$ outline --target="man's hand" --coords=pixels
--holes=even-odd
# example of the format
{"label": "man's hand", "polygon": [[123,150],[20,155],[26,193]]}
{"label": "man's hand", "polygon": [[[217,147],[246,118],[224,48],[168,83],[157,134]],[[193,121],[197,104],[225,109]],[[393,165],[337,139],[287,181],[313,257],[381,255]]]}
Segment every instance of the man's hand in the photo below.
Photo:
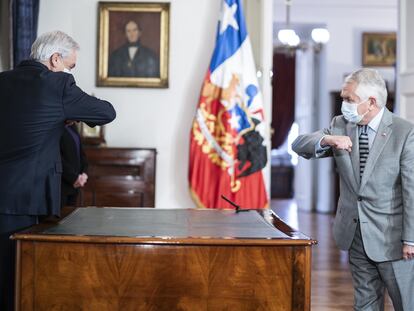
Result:
{"label": "man's hand", "polygon": [[352,150],[352,142],[349,136],[339,136],[327,135],[322,139],[321,143],[321,147],[330,146],[338,150],[345,150],[349,152],[353,151]]}
{"label": "man's hand", "polygon": [[405,244],[403,246],[403,259],[406,260],[414,259],[414,246],[409,245]]}
{"label": "man's hand", "polygon": [[83,174],[79,174],[77,180],[74,182],[73,187],[76,188],[82,187],[86,184],[88,177],[86,173],[81,173]]}

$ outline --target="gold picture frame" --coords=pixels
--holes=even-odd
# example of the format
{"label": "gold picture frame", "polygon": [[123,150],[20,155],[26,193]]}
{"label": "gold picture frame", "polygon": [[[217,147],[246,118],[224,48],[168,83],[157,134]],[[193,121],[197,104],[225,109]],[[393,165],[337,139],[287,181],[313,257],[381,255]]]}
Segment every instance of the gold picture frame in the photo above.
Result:
{"label": "gold picture frame", "polygon": [[383,33],[374,33],[368,32],[363,34],[363,38],[362,42],[363,48],[363,53],[362,62],[363,66],[367,66],[390,67],[395,66],[396,60],[396,44],[397,40],[395,32]]}
{"label": "gold picture frame", "polygon": [[99,2],[98,48],[97,86],[138,87],[168,88],[169,49],[169,33],[170,3],[126,2]]}

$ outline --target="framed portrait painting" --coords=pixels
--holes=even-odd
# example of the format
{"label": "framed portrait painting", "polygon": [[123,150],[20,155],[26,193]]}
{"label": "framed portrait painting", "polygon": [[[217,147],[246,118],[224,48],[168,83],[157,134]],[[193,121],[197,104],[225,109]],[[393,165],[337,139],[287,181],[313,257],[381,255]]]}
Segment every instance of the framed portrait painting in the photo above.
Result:
{"label": "framed portrait painting", "polygon": [[395,65],[396,59],[396,35],[395,31],[390,33],[363,33],[363,53],[362,62],[363,66],[379,66],[390,67]]}
{"label": "framed portrait painting", "polygon": [[125,2],[99,2],[98,49],[98,67],[97,82],[98,86],[145,87],[153,87],[164,88],[168,87],[169,28],[169,3]]}

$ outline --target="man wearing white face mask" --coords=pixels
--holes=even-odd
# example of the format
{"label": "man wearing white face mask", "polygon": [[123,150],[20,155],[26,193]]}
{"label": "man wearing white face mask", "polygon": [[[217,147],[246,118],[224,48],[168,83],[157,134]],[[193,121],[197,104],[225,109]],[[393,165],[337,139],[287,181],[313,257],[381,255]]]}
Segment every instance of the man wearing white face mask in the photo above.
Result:
{"label": "man wearing white face mask", "polygon": [[333,228],[334,237],[339,248],[349,251],[349,261],[355,290],[354,303],[354,310],[384,310],[384,290],[387,289],[396,311],[414,311],[414,128],[412,124],[392,114],[385,106],[387,95],[384,81],[376,70],[368,69],[360,69],[349,75],[345,80],[341,94],[343,101],[341,110],[343,115],[334,117],[329,128],[314,133],[299,136],[292,145],[293,150],[307,159],[333,156],[340,176],[340,196]]}
{"label": "man wearing white face mask", "polygon": [[115,110],[109,102],[90,96],[81,90],[76,84],[73,76],[63,72],[75,67],[79,45],[68,35],[60,31],[53,31],[42,35],[32,44],[31,59],[23,61],[13,70],[0,72],[0,100],[1,104],[0,121],[0,310],[4,311],[13,310],[14,266],[15,243],[8,238],[12,234],[36,223],[41,215],[59,215],[61,202],[60,197],[60,187],[62,168],[59,142],[67,120],[83,121],[92,126],[110,123],[116,116]]}

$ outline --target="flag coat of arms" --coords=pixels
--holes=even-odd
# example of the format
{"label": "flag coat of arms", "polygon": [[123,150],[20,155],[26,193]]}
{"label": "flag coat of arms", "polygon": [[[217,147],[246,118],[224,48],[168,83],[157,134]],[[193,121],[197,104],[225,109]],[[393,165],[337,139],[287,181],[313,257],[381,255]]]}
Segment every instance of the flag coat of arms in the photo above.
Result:
{"label": "flag coat of arms", "polygon": [[267,158],[263,104],[258,84],[252,50],[246,27],[241,5],[239,0],[223,0],[221,12],[217,30],[216,43],[210,65],[204,80],[190,136],[190,164],[189,173],[190,191],[197,205],[204,208],[233,208],[229,204],[221,199],[222,194],[239,205],[242,209],[253,208],[268,208],[268,200],[262,171],[267,162]]}

